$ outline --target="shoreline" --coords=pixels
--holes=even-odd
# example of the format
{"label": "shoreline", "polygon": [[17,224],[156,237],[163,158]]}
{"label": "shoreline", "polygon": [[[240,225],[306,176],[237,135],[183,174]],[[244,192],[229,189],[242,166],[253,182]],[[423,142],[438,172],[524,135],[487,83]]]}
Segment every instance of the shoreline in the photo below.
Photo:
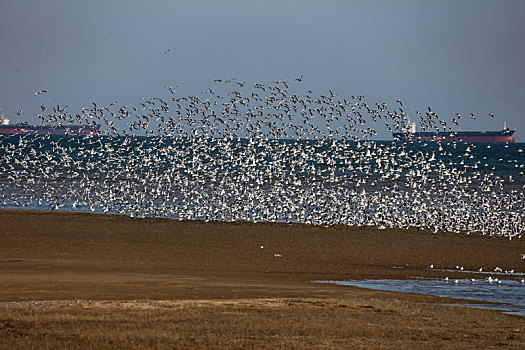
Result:
{"label": "shoreline", "polygon": [[[265,334],[265,327],[232,319],[229,330],[240,344],[261,347],[313,347],[306,339],[321,347],[334,347],[355,344],[392,347],[402,341],[417,347],[426,344],[437,346],[465,345],[463,338],[485,347],[500,342],[517,346],[525,340],[525,333],[514,331],[525,327],[525,318],[492,311],[441,305],[452,302],[466,304],[473,301],[379,291],[316,283],[311,281],[357,279],[462,278],[465,272],[437,271],[462,266],[467,270],[492,270],[496,267],[525,273],[525,261],[519,257],[525,252],[524,240],[445,233],[432,233],[416,230],[381,230],[369,227],[323,227],[298,224],[198,222],[85,213],[12,210],[0,210],[0,279],[4,282],[0,292],[1,309],[10,311],[0,321],[5,325],[8,315],[21,324],[19,331],[35,342],[39,321],[23,322],[25,312],[35,312],[44,321],[61,310],[77,315],[78,319],[70,324],[68,333],[75,334],[77,327],[84,326],[83,311],[92,316],[109,317],[104,310],[111,309],[113,317],[123,317],[133,310],[151,310],[158,314],[189,302],[188,310],[206,310],[207,321],[219,326],[231,311],[241,319],[262,320],[263,315],[281,312],[291,318],[303,317],[304,327],[314,327],[319,334],[313,338],[296,338],[304,329],[274,319],[276,329],[290,327],[295,339]],[[182,347],[205,347],[213,343],[227,345],[218,333],[193,330],[195,342],[177,338]],[[131,318],[125,323],[141,345],[140,323]],[[334,312],[350,322],[338,326],[339,332],[328,331],[337,320],[325,321]],[[13,333],[0,330],[0,340],[6,344],[16,344]],[[105,347],[110,336],[103,331],[91,341]],[[184,322],[197,326],[202,319],[189,312]],[[389,329],[387,338],[367,323],[377,323]],[[415,326],[424,337],[410,340]],[[362,334],[358,338],[348,335],[350,330]],[[73,344],[54,339],[56,345]],[[162,326],[148,319],[154,329]],[[477,331],[467,329],[475,322]],[[157,344],[173,344],[170,339]],[[326,324],[316,319],[315,315],[324,319]],[[438,323],[440,331],[432,331]],[[251,331],[258,339],[250,339]],[[432,263],[436,269],[426,269]],[[204,338],[212,343],[200,343]]]}

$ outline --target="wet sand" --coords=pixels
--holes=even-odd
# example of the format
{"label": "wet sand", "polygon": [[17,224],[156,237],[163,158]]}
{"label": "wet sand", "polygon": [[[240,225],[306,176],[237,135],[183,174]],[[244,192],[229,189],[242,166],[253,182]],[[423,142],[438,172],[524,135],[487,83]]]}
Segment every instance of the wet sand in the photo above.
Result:
{"label": "wet sand", "polygon": [[433,277],[466,278],[465,274],[426,270],[430,263],[436,268],[454,268],[457,264],[469,270],[502,268],[525,272],[525,261],[519,258],[525,251],[525,241],[459,234],[349,227],[319,227],[306,225],[184,222],[165,219],[141,219],[98,214],[0,210],[0,344],[0,348],[44,347],[51,343],[56,348],[138,348],[159,347],[174,348],[215,347],[322,348],[345,347],[435,347],[456,348],[506,346],[520,348],[525,342],[525,318],[503,314],[496,311],[444,306],[451,299],[375,291],[311,282],[321,280]]}

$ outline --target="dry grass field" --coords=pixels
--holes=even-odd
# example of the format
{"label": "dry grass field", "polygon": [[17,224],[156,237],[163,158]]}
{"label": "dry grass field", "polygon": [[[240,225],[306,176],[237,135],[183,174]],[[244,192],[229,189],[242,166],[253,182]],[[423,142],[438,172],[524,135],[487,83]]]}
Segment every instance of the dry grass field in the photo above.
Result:
{"label": "dry grass field", "polygon": [[[525,343],[525,318],[492,311],[442,305],[451,299],[375,291],[311,282],[315,280],[378,278],[445,277],[445,273],[425,269],[430,264],[445,268],[461,265],[468,269],[491,270],[495,267],[525,271],[525,264],[519,255],[525,252],[524,241],[440,233],[341,227],[324,228],[301,225],[180,222],[161,219],[140,219],[92,214],[1,210],[0,218],[0,349],[117,349],[271,348],[523,348]],[[458,273],[447,273],[452,278],[465,276]]]}
{"label": "dry grass field", "polygon": [[[1,324],[2,348],[11,349],[46,348],[85,349],[122,348],[223,348],[227,349],[246,348],[348,348],[357,347],[380,348],[487,348],[491,346],[517,348],[523,347],[525,339],[523,327],[510,318],[501,318],[497,327],[485,327],[495,321],[491,312],[476,310],[467,310],[456,307],[445,307],[433,304],[388,298],[282,298],[260,299],[128,301],[52,301],[23,303],[4,308]],[[476,320],[467,326],[466,319]]]}

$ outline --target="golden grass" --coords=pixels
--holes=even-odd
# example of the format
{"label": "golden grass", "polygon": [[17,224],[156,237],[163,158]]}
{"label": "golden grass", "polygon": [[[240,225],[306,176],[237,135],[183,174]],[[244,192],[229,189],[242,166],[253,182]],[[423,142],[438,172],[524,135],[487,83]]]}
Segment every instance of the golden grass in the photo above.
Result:
{"label": "golden grass", "polygon": [[319,348],[481,348],[504,345],[508,348],[522,348],[525,341],[524,328],[516,328],[513,317],[502,317],[500,322],[492,328],[487,328],[487,324],[493,324],[494,312],[395,299],[359,298],[282,298],[260,299],[204,300],[119,301],[54,301],[5,303],[0,308],[0,349],[54,348],[67,349],[100,349],[109,348],[130,349],[213,348],[230,349],[245,348],[294,349]]}

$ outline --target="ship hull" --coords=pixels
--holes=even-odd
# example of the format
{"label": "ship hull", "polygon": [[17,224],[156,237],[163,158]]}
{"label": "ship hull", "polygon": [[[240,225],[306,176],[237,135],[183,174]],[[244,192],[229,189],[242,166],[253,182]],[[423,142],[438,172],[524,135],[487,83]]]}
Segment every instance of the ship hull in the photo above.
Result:
{"label": "ship hull", "polygon": [[498,132],[466,132],[438,133],[426,132],[404,133],[393,133],[393,138],[399,141],[420,141],[424,142],[428,141],[455,142],[470,142],[477,143],[475,142],[494,143],[514,143],[515,139],[513,136],[514,130],[505,130]]}
{"label": "ship hull", "polygon": [[51,125],[36,125],[18,124],[16,125],[0,125],[0,134],[7,135],[15,135],[19,134],[24,135],[90,135],[96,135],[100,134],[100,126],[90,127],[92,126],[72,125],[53,126]]}

